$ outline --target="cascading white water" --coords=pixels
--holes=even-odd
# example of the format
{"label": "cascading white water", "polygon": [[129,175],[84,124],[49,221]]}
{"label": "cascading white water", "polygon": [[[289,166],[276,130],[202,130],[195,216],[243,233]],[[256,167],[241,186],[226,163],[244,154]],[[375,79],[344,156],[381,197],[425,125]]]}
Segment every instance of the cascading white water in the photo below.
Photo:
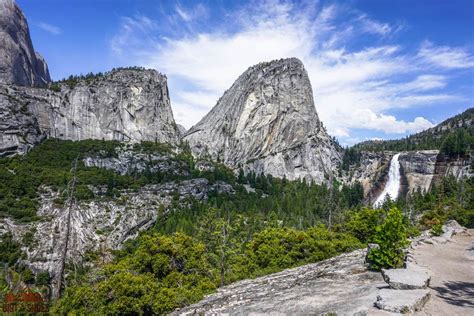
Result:
{"label": "cascading white water", "polygon": [[400,182],[401,178],[400,173],[399,152],[392,157],[390,164],[388,179],[384,189],[377,199],[373,205],[375,207],[380,207],[385,200],[388,194],[391,200],[395,200],[398,196],[400,188]]}

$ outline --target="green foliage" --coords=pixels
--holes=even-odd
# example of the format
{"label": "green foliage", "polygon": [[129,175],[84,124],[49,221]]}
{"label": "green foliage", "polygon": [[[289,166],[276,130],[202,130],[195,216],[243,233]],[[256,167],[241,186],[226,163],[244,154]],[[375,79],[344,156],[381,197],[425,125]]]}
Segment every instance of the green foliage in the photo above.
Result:
{"label": "green foliage", "polygon": [[[169,172],[151,172],[153,161],[149,164],[144,172],[135,172],[125,175],[118,174],[112,170],[94,167],[86,167],[83,162],[84,157],[95,157],[104,158],[117,157],[117,152],[123,145],[117,141],[85,140],[76,142],[53,139],[48,139],[24,156],[18,156],[11,158],[0,158],[0,217],[11,217],[18,221],[23,222],[37,220],[36,212],[38,205],[38,193],[40,189],[47,187],[55,191],[63,192],[71,178],[71,169],[76,158],[78,159],[76,197],[78,201],[99,198],[112,198],[120,196],[120,191],[127,189],[136,189],[150,183],[156,184],[171,181],[202,177],[206,178],[212,182],[219,181],[227,181],[232,184],[235,178],[232,171],[222,165],[210,163],[216,167],[211,171],[202,172],[193,168],[195,164],[189,149],[180,149],[179,154],[175,154],[173,149],[168,145],[155,142],[144,142],[134,145],[132,150],[137,153],[166,155],[171,162],[181,171],[176,174]],[[91,187],[98,187],[103,186],[108,189],[97,196],[92,192]],[[63,203],[65,195],[55,200],[59,204]]]}
{"label": "green foliage", "polygon": [[440,223],[439,221],[433,225],[430,232],[432,236],[440,236],[443,232],[441,221]]}
{"label": "green foliage", "polygon": [[426,229],[430,229],[438,221],[443,223],[449,220],[455,220],[462,225],[469,228],[474,228],[474,179],[468,178],[457,181],[452,175],[441,179],[439,183],[433,186],[432,190],[424,194],[417,192],[409,199],[402,204],[402,208],[413,209],[413,214],[421,214],[421,228]]}
{"label": "green foliage", "polygon": [[47,286],[50,282],[51,279],[49,273],[47,272],[41,272],[36,275],[36,279],[35,284],[38,286]]}
{"label": "green foliage", "polygon": [[364,243],[368,243],[375,242],[374,238],[375,238],[377,232],[377,228],[381,225],[384,219],[385,211],[381,208],[379,209],[363,208],[360,210],[356,210],[348,212],[347,216],[348,216],[347,222],[345,223],[345,227],[347,231]]}
{"label": "green foliage", "polygon": [[116,262],[103,266],[103,277],[90,283],[68,288],[62,299],[58,301],[53,310],[54,313],[105,314],[161,314],[169,312],[178,307],[182,307],[200,299],[206,294],[215,289],[215,275],[206,257],[206,249],[203,243],[198,242],[194,239],[178,232],[170,237],[157,234],[143,234],[136,243],[136,248],[127,248],[118,255]]}
{"label": "green foliage", "polygon": [[361,156],[360,150],[354,147],[350,147],[345,149],[341,166],[342,170],[349,170],[349,167],[353,165],[359,165]]}
{"label": "green foliage", "polygon": [[294,229],[286,228],[272,228],[266,229],[254,235],[246,248],[245,257],[249,262],[250,269],[252,277],[280,271],[283,269],[307,263],[320,261],[347,251],[351,251],[362,247],[362,244],[353,236],[346,234],[332,232],[328,231],[326,227],[320,226],[310,228],[306,231],[298,231]]}
{"label": "green foliage", "polygon": [[11,233],[4,233],[0,238],[0,265],[9,264],[7,265],[12,266],[22,257],[23,253],[19,243],[13,240],[13,237]]}
{"label": "green foliage", "polygon": [[402,212],[397,208],[393,208],[388,211],[382,224],[377,226],[373,241],[381,247],[372,249],[368,255],[368,258],[371,264],[371,268],[378,270],[385,268],[398,268],[402,266],[405,256],[404,249],[408,244],[406,229]]}
{"label": "green foliage", "polygon": [[447,155],[451,157],[463,157],[468,155],[470,151],[474,149],[474,133],[468,133],[466,129],[459,129],[454,132],[449,133],[444,139],[441,145],[440,152]]}
{"label": "green foliage", "polygon": [[56,92],[60,92],[61,91],[61,87],[59,83],[58,82],[54,82],[50,84],[49,89]]}

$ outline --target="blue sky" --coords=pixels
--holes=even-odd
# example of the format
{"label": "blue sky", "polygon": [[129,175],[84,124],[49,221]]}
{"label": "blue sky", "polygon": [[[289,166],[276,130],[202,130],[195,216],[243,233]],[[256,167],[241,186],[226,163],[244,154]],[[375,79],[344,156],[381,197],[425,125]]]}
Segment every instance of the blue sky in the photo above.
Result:
{"label": "blue sky", "polygon": [[312,82],[317,112],[330,133],[338,138],[342,144],[350,144],[370,138],[398,138],[427,128],[474,105],[474,0],[429,0],[277,1],[239,1],[79,0],[17,0],[28,20],[34,46],[47,60],[53,80],[73,74],[103,71],[119,66],[143,66],[157,69],[168,76],[172,105],[176,121],[188,128],[205,115],[237,77],[250,66],[259,62],[285,57],[299,57],[304,63]]}

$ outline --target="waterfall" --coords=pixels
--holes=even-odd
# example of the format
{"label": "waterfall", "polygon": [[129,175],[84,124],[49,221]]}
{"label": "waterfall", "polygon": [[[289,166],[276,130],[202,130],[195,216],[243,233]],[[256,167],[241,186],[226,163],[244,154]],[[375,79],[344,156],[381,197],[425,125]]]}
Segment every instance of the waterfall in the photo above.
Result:
{"label": "waterfall", "polygon": [[392,157],[390,164],[388,178],[387,182],[384,189],[377,199],[373,205],[375,207],[380,207],[385,200],[388,194],[391,200],[396,200],[400,189],[400,182],[401,178],[400,173],[399,152]]}

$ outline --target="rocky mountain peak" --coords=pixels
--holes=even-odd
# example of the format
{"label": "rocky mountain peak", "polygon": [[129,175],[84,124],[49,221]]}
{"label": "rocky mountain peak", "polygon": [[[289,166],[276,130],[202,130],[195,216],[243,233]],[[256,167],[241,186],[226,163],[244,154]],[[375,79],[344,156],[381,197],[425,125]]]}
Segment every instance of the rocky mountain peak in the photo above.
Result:
{"label": "rocky mountain peak", "polygon": [[301,61],[295,58],[290,58],[261,63],[251,67],[241,75],[219,100],[214,108],[197,124],[184,134],[184,140],[188,141],[195,154],[207,156],[221,161],[235,169],[241,167],[245,170],[293,179],[304,178],[318,182],[324,182],[340,159],[340,154],[336,145],[322,126],[315,109],[312,90],[308,75]]}
{"label": "rocky mountain peak", "polygon": [[9,155],[24,152],[47,137],[72,140],[97,139],[137,142],[144,141],[155,141],[175,144],[179,142],[180,134],[174,120],[170,103],[166,77],[155,70],[147,70],[138,68],[114,69],[104,74],[75,77],[53,83],[49,89],[0,85],[0,116],[5,118],[4,124],[0,124],[0,155]]}
{"label": "rocky mountain peak", "polygon": [[42,56],[34,51],[29,31],[28,24],[24,15],[14,0],[0,0],[0,83],[14,84],[26,86],[42,86],[51,81],[47,65]]}

